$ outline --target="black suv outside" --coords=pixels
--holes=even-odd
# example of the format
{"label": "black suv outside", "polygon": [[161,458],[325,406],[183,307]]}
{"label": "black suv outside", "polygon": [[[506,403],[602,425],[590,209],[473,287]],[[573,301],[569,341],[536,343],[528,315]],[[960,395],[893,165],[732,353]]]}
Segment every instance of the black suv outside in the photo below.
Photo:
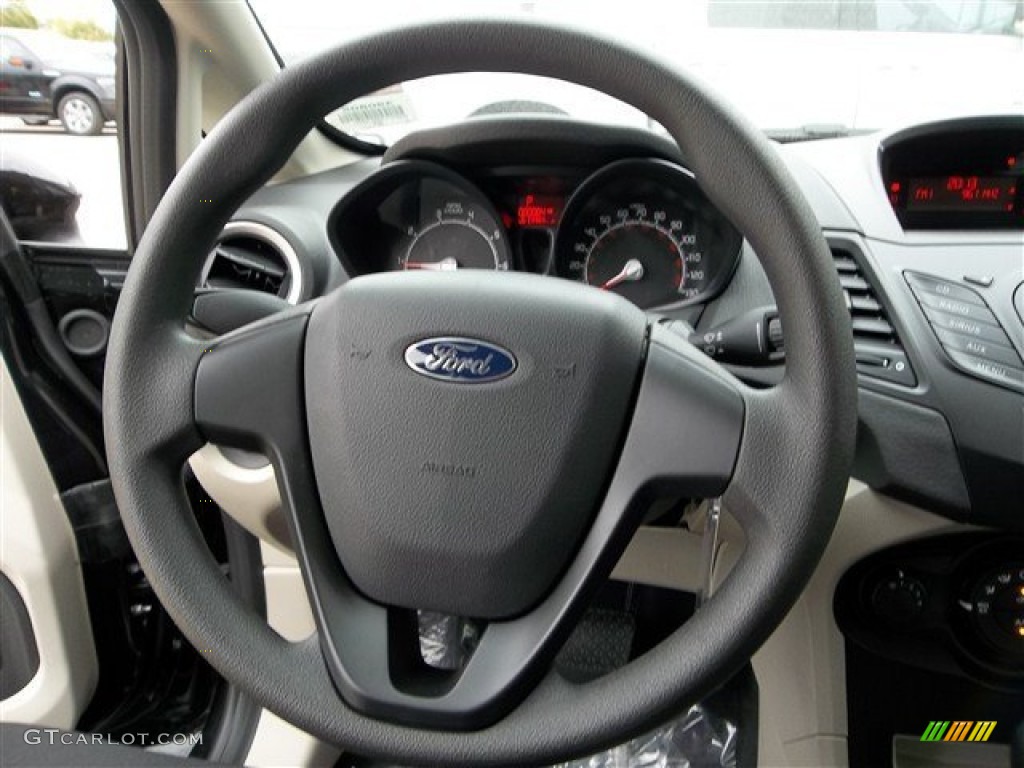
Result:
{"label": "black suv outside", "polygon": [[69,133],[80,135],[96,135],[102,131],[104,123],[114,119],[115,95],[115,76],[114,47],[112,43],[92,43],[64,38],[51,32],[0,27],[0,113],[22,117],[28,124],[45,123],[57,117]]}

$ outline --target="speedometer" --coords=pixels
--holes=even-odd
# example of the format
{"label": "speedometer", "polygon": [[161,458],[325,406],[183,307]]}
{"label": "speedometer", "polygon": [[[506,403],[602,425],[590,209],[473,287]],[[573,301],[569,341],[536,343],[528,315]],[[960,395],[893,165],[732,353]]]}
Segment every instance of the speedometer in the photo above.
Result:
{"label": "speedometer", "polygon": [[661,160],[628,160],[606,166],[581,184],[568,206],[556,239],[556,268],[560,276],[584,282],[600,289],[616,292],[644,308],[706,301],[723,285],[734,269],[742,237],[707,200],[688,171]]}

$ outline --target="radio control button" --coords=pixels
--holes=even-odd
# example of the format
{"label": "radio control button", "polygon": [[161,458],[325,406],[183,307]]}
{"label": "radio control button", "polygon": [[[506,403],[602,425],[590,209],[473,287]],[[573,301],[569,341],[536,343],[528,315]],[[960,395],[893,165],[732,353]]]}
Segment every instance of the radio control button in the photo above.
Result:
{"label": "radio control button", "polygon": [[940,297],[973,304],[984,307],[986,302],[973,290],[941,279],[913,272],[906,272],[905,276],[914,293],[920,298],[920,293],[925,293]]}
{"label": "radio control button", "polygon": [[998,343],[985,341],[975,337],[965,336],[941,329],[936,327],[936,332],[944,348],[948,351],[960,351],[993,362],[1015,367],[1024,365],[1019,355],[1011,348]]}
{"label": "radio control button", "polygon": [[929,321],[936,328],[942,328],[953,332],[1010,347],[1010,341],[1001,327],[997,327],[956,316],[950,315],[931,309],[927,306],[923,309]]}
{"label": "radio control button", "polygon": [[929,293],[921,292],[917,297],[924,307],[928,307],[939,312],[964,319],[988,324],[999,327],[999,323],[989,309],[985,306],[935,295]]}
{"label": "radio control button", "polygon": [[978,377],[1016,388],[1024,388],[1024,369],[1018,366],[1011,366],[993,362],[978,357],[946,348],[946,351],[950,358],[958,367],[967,372]]}

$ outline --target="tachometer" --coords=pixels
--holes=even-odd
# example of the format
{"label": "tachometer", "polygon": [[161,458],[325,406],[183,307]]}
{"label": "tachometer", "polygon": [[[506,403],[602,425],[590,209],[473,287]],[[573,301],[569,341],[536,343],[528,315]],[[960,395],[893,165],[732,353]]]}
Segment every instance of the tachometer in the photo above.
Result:
{"label": "tachometer", "polygon": [[[408,246],[396,254],[397,269],[450,271],[470,268],[500,270],[508,270],[508,251],[505,245],[502,229],[494,215],[479,203],[469,200],[456,188],[444,185],[440,199],[427,201],[418,223],[407,227]],[[429,186],[425,180],[422,184],[423,191],[429,192]]]}
{"label": "tachometer", "polygon": [[741,240],[740,235],[704,196],[691,175],[679,167],[660,160],[626,160],[601,169],[582,184],[569,203],[556,242],[557,274],[621,294],[643,308],[706,300],[726,281],[734,268]]}
{"label": "tachometer", "polygon": [[469,180],[446,167],[425,160],[400,160],[384,165],[351,190],[335,207],[330,216],[328,228],[332,244],[349,274],[354,275],[393,270],[420,270],[449,271],[464,269],[509,270],[511,259],[506,230],[491,201]]}

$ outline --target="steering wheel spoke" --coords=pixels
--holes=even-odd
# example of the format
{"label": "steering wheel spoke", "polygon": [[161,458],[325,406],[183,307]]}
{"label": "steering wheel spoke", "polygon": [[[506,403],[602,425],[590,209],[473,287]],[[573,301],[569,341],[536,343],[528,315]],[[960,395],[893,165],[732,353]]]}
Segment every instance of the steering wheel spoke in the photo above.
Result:
{"label": "steering wheel spoke", "polygon": [[652,325],[644,371],[630,428],[623,447],[616,477],[632,493],[686,496],[706,498],[721,495],[732,477],[743,430],[744,410],[743,387],[719,366],[707,358],[681,337],[660,325]]}
{"label": "steering wheel spoke", "polygon": [[196,365],[194,388],[194,422],[208,441],[223,445],[286,455],[305,442],[302,384],[303,347],[309,308],[300,308],[251,325],[207,343]]}

